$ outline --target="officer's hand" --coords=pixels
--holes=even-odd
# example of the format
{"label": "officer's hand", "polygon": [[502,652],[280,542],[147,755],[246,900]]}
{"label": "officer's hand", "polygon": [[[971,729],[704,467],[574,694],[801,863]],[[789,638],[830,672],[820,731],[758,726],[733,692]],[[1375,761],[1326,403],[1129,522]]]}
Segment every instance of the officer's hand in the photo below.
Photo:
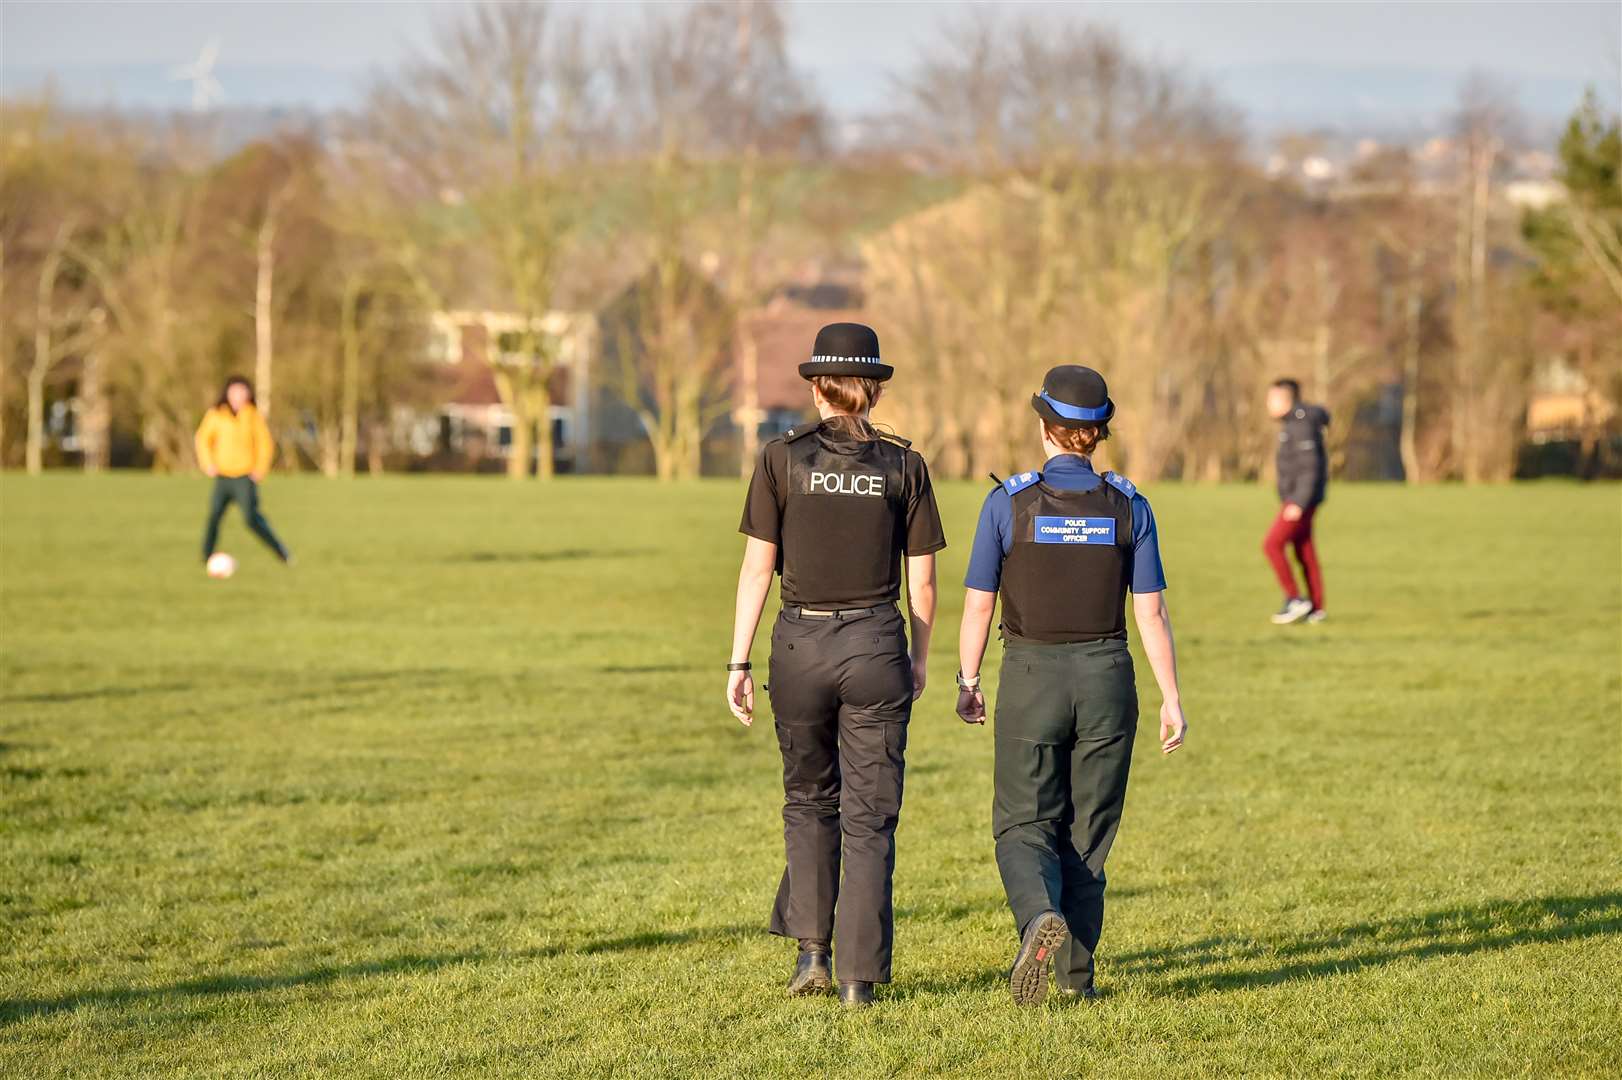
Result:
{"label": "officer's hand", "polygon": [[1160,716],[1161,721],[1160,730],[1163,754],[1170,754],[1183,745],[1188,725],[1179,702],[1164,702],[1161,707]]}
{"label": "officer's hand", "polygon": [[1299,521],[1303,515],[1303,509],[1298,505],[1291,503],[1287,503],[1284,507],[1282,513],[1284,520],[1292,522]]}
{"label": "officer's hand", "polygon": [[210,478],[217,478],[219,474],[217,469],[214,465],[211,464],[204,466],[204,473]]}
{"label": "officer's hand", "polygon": [[964,690],[960,689],[956,709],[958,715],[967,724],[984,724],[986,715],[984,696],[981,690]]}
{"label": "officer's hand", "polygon": [[918,701],[925,689],[927,676],[926,665],[916,661],[911,662],[913,688],[912,701]]}
{"label": "officer's hand", "polygon": [[728,673],[727,700],[728,706],[733,715],[745,726],[752,726],[752,714],[754,706],[754,688],[751,674],[747,671],[734,671]]}

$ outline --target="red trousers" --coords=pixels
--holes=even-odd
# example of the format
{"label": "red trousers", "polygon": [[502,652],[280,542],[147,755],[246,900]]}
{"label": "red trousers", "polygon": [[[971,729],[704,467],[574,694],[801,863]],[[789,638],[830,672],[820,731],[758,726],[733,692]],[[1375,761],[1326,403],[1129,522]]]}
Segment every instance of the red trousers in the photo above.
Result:
{"label": "red trousers", "polygon": [[1306,508],[1298,521],[1287,521],[1282,510],[1273,522],[1263,542],[1263,552],[1271,563],[1286,598],[1302,596],[1286,554],[1286,545],[1292,546],[1306,578],[1307,594],[1315,608],[1322,609],[1324,605],[1323,577],[1313,542],[1312,524],[1317,507]]}

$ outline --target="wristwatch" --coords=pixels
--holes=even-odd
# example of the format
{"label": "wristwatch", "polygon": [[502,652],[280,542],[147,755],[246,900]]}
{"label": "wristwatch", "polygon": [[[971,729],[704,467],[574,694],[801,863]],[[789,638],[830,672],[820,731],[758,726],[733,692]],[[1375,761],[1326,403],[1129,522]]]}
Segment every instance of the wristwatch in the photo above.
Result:
{"label": "wristwatch", "polygon": [[965,677],[960,669],[956,676],[957,685],[961,690],[973,692],[980,689],[981,676],[977,674],[971,680]]}
{"label": "wristwatch", "polygon": [[726,671],[730,672],[743,671],[747,672],[752,670],[752,664],[747,661],[742,662],[728,662]]}

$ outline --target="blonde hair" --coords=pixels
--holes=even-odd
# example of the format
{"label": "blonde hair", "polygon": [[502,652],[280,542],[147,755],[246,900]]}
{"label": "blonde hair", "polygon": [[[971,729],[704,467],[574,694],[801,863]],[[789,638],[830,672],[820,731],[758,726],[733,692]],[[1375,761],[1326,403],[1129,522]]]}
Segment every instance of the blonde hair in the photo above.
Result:
{"label": "blonde hair", "polygon": [[878,433],[864,415],[871,410],[881,391],[880,380],[854,376],[829,375],[814,377],[810,380],[818,392],[839,413],[822,421],[825,428],[864,440],[876,440]]}
{"label": "blonde hair", "polygon": [[1110,434],[1107,422],[1096,424],[1086,424],[1079,427],[1066,427],[1043,421],[1045,436],[1053,443],[1067,452],[1085,455],[1092,454],[1098,443],[1108,438]]}

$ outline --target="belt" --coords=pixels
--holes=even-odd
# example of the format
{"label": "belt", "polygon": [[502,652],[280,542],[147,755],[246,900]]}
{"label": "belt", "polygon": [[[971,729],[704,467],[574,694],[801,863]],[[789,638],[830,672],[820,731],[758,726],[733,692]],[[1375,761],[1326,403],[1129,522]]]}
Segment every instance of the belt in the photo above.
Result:
{"label": "belt", "polygon": [[870,607],[839,609],[817,609],[794,605],[785,605],[783,611],[797,617],[840,619],[869,615],[881,610],[881,607]]}
{"label": "belt", "polygon": [[1127,637],[1125,632],[1086,637],[1062,642],[1051,642],[1022,637],[1003,631],[1002,636],[1005,646],[1025,648],[1056,650],[1081,646],[1092,646],[1103,645],[1122,648],[1127,647]]}

